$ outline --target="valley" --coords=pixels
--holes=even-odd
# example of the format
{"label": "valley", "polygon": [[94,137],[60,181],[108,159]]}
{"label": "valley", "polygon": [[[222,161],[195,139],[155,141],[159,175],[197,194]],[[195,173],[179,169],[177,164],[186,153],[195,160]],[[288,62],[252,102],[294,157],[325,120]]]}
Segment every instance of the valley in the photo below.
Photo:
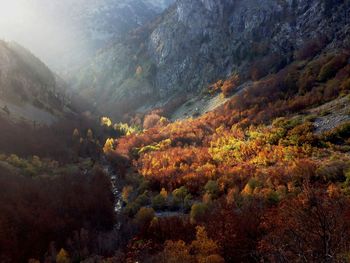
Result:
{"label": "valley", "polygon": [[[302,262],[346,263],[350,260],[350,24],[348,17],[350,2],[341,0],[281,1],[206,0],[178,1],[152,0],[54,1],[46,6],[41,0],[33,0],[33,10],[39,10],[59,27],[68,27],[66,32],[54,39],[69,37],[76,45],[46,50],[28,42],[0,41],[0,262],[59,263],[139,262],[147,263]],[[28,28],[21,36],[31,33]]]}

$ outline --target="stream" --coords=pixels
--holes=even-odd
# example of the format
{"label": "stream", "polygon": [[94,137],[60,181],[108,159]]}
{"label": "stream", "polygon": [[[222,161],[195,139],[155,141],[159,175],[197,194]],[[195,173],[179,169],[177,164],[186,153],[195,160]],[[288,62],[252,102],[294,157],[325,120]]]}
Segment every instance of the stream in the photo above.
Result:
{"label": "stream", "polygon": [[[118,187],[118,175],[109,162],[105,160],[103,160],[103,171],[109,176],[111,183],[112,187],[112,191],[114,198],[114,211],[117,216],[122,212],[122,199],[120,190]],[[121,228],[121,223],[119,222],[118,221],[114,227],[117,231],[118,230]]]}
{"label": "stream", "polygon": [[[118,184],[118,178],[119,178],[117,173],[108,161],[104,159],[102,163],[103,163],[103,170],[109,177],[111,182],[113,195],[114,197],[114,210],[116,215],[118,215],[122,212],[123,204],[121,194],[120,187]],[[172,217],[176,216],[177,217],[182,216],[185,214],[181,211],[156,211],[155,216],[160,218],[165,217]],[[121,226],[118,222],[115,227],[119,230]]]}

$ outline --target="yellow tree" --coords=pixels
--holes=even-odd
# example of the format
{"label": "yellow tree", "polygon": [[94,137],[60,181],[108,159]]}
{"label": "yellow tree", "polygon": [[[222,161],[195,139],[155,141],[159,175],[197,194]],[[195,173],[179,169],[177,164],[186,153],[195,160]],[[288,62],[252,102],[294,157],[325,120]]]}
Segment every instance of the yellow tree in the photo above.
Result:
{"label": "yellow tree", "polygon": [[104,153],[107,154],[113,151],[114,149],[114,139],[112,138],[108,138],[105,143],[104,147],[103,148]]}
{"label": "yellow tree", "polygon": [[185,263],[194,262],[193,258],[190,254],[190,247],[186,245],[187,244],[183,241],[181,240],[177,241],[173,241],[169,240],[165,242],[165,247],[163,252],[161,255],[163,262],[172,263]]}
{"label": "yellow tree", "polygon": [[62,248],[59,252],[56,257],[56,262],[59,263],[69,263],[71,262],[68,252]]}
{"label": "yellow tree", "polygon": [[165,199],[169,198],[168,197],[168,192],[164,189],[166,188],[162,188],[161,192],[160,193],[161,196]]}
{"label": "yellow tree", "polygon": [[112,124],[112,120],[111,122],[110,118],[106,117],[102,117],[101,120],[101,126],[105,126],[110,127]]}
{"label": "yellow tree", "polygon": [[198,263],[223,263],[224,259],[219,255],[219,248],[215,241],[214,241],[208,237],[205,228],[201,226],[197,226],[196,229],[196,239],[190,244],[194,252],[195,250],[196,259]]}

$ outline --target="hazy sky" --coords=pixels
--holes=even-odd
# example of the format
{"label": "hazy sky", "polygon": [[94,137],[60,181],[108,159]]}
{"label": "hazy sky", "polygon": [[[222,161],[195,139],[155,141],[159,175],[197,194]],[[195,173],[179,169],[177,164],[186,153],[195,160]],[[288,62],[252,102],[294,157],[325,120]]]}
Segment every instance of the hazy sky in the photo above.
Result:
{"label": "hazy sky", "polygon": [[[95,51],[109,41],[118,34],[119,26],[127,28],[126,22],[131,24],[138,20],[142,21],[147,18],[155,9],[140,10],[140,8],[133,9],[135,6],[130,5],[131,10],[123,8],[132,2],[135,5],[143,3],[139,1],[117,0],[0,0],[0,38],[9,41],[15,41],[31,51],[51,68],[62,72],[86,62],[89,57],[93,55]],[[144,0],[143,4],[160,10],[166,6],[172,0]],[[118,13],[114,7],[120,8]],[[104,15],[106,19],[101,20]],[[112,16],[110,12],[114,12]]]}
{"label": "hazy sky", "polygon": [[[53,5],[53,0],[0,0],[0,38],[7,40],[12,40],[17,42],[30,50],[36,55],[50,65],[55,64],[54,60],[58,59],[66,54],[68,50],[72,50],[82,44],[77,40],[80,38],[78,29],[73,27],[73,23],[68,19],[64,9],[59,10],[60,4]],[[70,0],[73,2],[78,0]],[[80,48],[83,49],[82,45]]]}

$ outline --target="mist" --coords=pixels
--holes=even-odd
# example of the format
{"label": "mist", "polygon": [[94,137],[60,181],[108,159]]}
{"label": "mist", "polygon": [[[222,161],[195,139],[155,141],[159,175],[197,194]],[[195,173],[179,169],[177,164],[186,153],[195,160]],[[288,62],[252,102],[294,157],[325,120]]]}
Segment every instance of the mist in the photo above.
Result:
{"label": "mist", "polygon": [[14,41],[28,49],[43,61],[52,69],[58,72],[63,73],[71,72],[80,67],[102,47],[133,29],[146,23],[155,17],[170,4],[173,0],[0,0],[0,38],[9,41]]}
{"label": "mist", "polygon": [[58,70],[63,70],[71,64],[73,64],[88,52],[90,52],[89,44],[84,41],[84,36],[79,19],[74,13],[75,7],[79,7],[82,2],[78,0],[64,1],[25,0],[24,0],[0,0],[0,38],[9,41],[14,41],[28,49],[52,68]]}

